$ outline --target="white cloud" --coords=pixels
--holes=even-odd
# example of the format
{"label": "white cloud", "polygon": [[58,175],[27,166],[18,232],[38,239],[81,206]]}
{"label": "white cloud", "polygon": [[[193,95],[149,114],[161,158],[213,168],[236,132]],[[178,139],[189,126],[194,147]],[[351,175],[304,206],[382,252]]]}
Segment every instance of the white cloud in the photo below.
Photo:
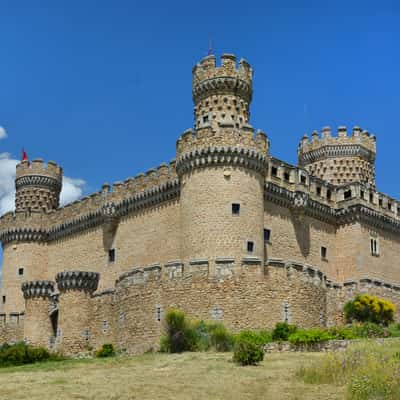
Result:
{"label": "white cloud", "polygon": [[75,179],[67,177],[63,177],[63,185],[60,197],[60,202],[62,206],[73,201],[81,197],[83,192],[83,188],[85,184],[85,181],[81,179]]}
{"label": "white cloud", "polygon": [[0,126],[0,140],[3,139],[7,138],[7,133],[4,127]]}
{"label": "white cloud", "polygon": [[[15,168],[19,161],[11,158],[10,154],[6,153],[0,153],[0,215],[14,210],[15,192],[15,176],[16,172]],[[75,179],[67,177],[63,177],[63,186],[60,198],[61,205],[71,202],[81,197],[85,183],[82,179]]]}

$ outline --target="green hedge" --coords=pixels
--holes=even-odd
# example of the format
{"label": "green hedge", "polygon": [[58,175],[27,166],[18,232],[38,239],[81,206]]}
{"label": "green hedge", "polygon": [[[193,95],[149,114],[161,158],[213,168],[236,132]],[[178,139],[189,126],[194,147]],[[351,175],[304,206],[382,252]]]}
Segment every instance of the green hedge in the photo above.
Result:
{"label": "green hedge", "polygon": [[57,354],[49,352],[46,348],[40,347],[35,347],[28,345],[24,342],[18,342],[11,345],[6,343],[0,346],[0,367],[16,366],[21,365],[52,360],[60,360],[64,358]]}

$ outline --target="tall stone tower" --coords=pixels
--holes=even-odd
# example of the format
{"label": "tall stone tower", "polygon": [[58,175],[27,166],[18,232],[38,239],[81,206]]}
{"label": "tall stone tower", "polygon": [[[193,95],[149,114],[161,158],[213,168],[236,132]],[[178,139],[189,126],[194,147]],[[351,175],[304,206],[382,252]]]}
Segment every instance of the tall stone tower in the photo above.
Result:
{"label": "tall stone tower", "polygon": [[346,127],[339,127],[337,136],[332,136],[330,127],[323,128],[321,138],[316,131],[312,132],[311,142],[306,134],[301,141],[298,148],[298,161],[300,166],[308,170],[311,174],[327,181],[333,184],[338,185],[354,182],[360,182],[368,185],[372,188],[375,188],[375,168],[376,146],[376,137],[358,127],[354,127],[351,135],[348,135]]}
{"label": "tall stone tower", "polygon": [[46,214],[58,207],[62,182],[62,169],[50,160],[47,165],[39,158],[31,162],[23,161],[16,167],[16,184],[15,214],[8,214],[3,217],[0,222],[2,229],[10,233],[2,239],[3,249],[3,259],[2,282],[0,305],[0,310],[8,314],[12,312],[22,312],[25,308],[25,304],[21,289],[21,283],[28,281],[40,281],[48,279],[47,272],[47,246],[43,234],[47,224]]}
{"label": "tall stone tower", "polygon": [[249,124],[249,107],[252,95],[252,69],[246,61],[241,60],[237,66],[235,56],[226,54],[221,56],[221,65],[217,67],[215,56],[209,55],[193,68],[194,129],[189,129],[177,140],[177,161],[176,168],[181,184],[181,259],[194,270],[209,267],[211,274],[218,269],[218,263],[226,262],[237,267],[245,259],[264,260],[263,226],[265,173],[267,168],[269,143],[265,134],[260,131],[255,135],[254,130]]}
{"label": "tall stone tower", "polygon": [[23,161],[17,165],[16,174],[16,212],[26,211],[29,212],[47,212],[56,209],[59,205],[59,201],[62,182],[62,168],[50,160],[46,166],[41,159],[37,159],[29,163],[29,161]]}

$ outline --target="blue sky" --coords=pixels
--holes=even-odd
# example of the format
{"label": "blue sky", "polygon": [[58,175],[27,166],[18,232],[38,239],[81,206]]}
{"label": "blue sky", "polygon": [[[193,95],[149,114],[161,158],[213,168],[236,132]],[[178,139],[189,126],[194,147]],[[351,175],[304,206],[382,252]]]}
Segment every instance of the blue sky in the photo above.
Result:
{"label": "blue sky", "polygon": [[23,146],[31,158],[40,157],[60,163],[68,177],[86,181],[74,181],[85,194],[98,190],[102,183],[123,180],[175,157],[175,141],[182,132],[193,125],[193,106],[191,98],[191,72],[193,65],[207,53],[210,33],[213,37],[215,55],[228,52],[247,59],[254,67],[254,94],[251,121],[254,127],[263,129],[271,137],[271,154],[295,164],[297,144],[303,134],[330,124],[334,130],[340,125],[359,125],[378,136],[377,183],[379,190],[400,199],[400,188],[395,177],[399,174],[398,157],[400,142],[398,118],[400,94],[400,6],[394,1],[261,1],[245,2],[205,0],[201,2],[183,1],[52,1],[1,1],[0,6],[0,124],[9,136],[0,141],[0,153],[10,153],[2,159],[17,159]]}

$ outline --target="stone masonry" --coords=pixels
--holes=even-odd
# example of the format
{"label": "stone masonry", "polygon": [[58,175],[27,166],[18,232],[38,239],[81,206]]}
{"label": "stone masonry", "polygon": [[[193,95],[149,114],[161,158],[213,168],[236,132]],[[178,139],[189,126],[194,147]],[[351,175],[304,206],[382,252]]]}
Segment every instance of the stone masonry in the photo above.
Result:
{"label": "stone masonry", "polygon": [[400,202],[376,190],[375,177],[376,138],[357,126],[348,135],[346,127],[339,127],[337,137],[326,126],[321,133],[303,137],[298,148],[298,167],[271,156],[267,134],[250,126],[250,107],[253,91],[251,67],[244,59],[237,63],[234,55],[224,54],[219,65],[214,54],[206,57],[193,68],[194,127],[187,130],[177,139],[175,160],[111,185],[104,184],[99,191],[63,207],[59,207],[59,197],[62,186],[62,169],[52,161],[46,164],[41,160],[23,161],[17,166],[15,211],[0,217],[0,238],[3,248],[3,271],[0,308],[0,342],[22,340],[72,354],[110,342],[132,354],[158,347],[164,313],[172,307],[182,308],[191,318],[220,321],[234,331],[249,328],[271,328],[277,321],[286,321],[307,327],[343,324],[343,304],[358,293],[371,293],[389,299],[400,308],[400,268],[396,260],[400,249]]}

